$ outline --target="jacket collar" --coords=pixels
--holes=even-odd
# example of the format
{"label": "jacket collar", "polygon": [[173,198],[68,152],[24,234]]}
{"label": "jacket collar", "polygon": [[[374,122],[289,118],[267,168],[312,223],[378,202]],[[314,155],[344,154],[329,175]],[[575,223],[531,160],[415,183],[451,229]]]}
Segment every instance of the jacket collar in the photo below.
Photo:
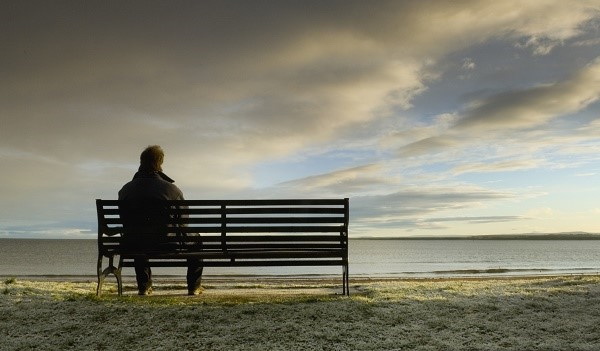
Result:
{"label": "jacket collar", "polygon": [[145,171],[139,170],[139,171],[135,173],[133,179],[144,178],[157,178],[161,179],[170,183],[174,183],[174,180],[161,171]]}

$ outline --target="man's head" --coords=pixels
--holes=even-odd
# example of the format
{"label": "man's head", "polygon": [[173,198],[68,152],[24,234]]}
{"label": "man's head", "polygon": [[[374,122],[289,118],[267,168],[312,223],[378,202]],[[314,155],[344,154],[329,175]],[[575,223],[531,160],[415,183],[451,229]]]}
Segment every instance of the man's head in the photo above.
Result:
{"label": "man's head", "polygon": [[162,171],[162,165],[164,157],[164,153],[162,149],[159,145],[151,145],[146,148],[140,155],[140,170],[152,172],[155,171]]}

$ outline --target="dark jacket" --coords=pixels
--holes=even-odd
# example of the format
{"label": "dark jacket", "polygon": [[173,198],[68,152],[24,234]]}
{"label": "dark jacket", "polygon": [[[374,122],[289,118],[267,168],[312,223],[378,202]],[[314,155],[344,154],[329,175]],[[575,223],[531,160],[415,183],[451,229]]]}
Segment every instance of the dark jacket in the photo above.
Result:
{"label": "dark jacket", "polygon": [[172,228],[169,224],[169,216],[161,200],[184,200],[182,192],[177,186],[173,184],[173,180],[161,172],[154,172],[137,171],[132,180],[123,186],[118,195],[119,200],[126,200],[122,205],[125,234],[125,245],[135,249],[151,250],[162,244],[160,239],[172,232]]}
{"label": "dark jacket", "polygon": [[161,172],[150,172],[138,171],[134,176],[132,180],[123,186],[118,195],[118,200],[126,200],[137,201],[150,199],[155,200],[182,200],[184,199],[182,191],[175,185],[173,180]]}

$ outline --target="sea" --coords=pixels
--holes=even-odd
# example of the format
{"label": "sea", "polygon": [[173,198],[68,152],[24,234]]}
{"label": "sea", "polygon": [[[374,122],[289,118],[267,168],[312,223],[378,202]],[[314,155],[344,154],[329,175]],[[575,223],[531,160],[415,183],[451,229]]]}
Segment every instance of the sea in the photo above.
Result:
{"label": "sea", "polygon": [[[351,239],[349,243],[350,277],[385,277],[408,278],[505,276],[572,274],[600,274],[600,240],[497,240],[465,239],[457,240],[445,239],[411,240]],[[59,276],[92,277],[96,276],[97,254],[97,240],[69,239],[4,239],[0,240],[0,276]],[[203,273],[208,276],[332,276],[341,274],[341,267],[253,267],[217,268],[207,267]],[[185,276],[185,268],[153,268],[154,275]],[[133,268],[124,268],[124,276],[134,276]]]}

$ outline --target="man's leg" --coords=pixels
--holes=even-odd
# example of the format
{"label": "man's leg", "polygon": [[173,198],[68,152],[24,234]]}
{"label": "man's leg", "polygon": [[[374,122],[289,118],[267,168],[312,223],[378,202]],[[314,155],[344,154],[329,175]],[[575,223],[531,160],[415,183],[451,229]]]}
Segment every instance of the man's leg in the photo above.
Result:
{"label": "man's leg", "polygon": [[198,295],[201,291],[201,279],[203,271],[202,259],[188,259],[187,281],[188,295]]}
{"label": "man's leg", "polygon": [[136,278],[138,289],[138,295],[149,295],[152,291],[152,287],[151,268],[148,264],[148,259],[135,259],[135,268]]}

